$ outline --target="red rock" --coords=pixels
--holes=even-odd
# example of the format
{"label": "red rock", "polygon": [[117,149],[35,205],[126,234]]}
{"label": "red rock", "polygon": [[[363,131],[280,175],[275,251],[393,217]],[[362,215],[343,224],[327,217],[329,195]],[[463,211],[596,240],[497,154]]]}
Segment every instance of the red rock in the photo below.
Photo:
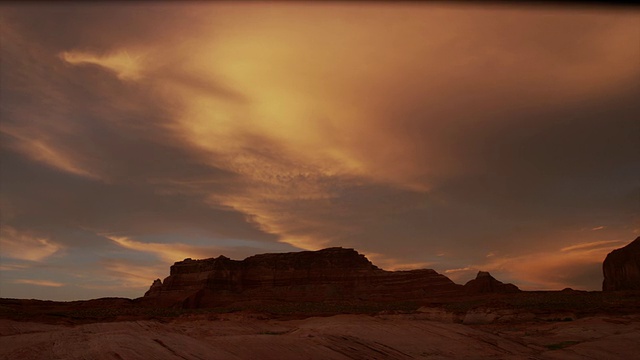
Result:
{"label": "red rock", "polygon": [[352,249],[338,248],[329,248],[324,250],[254,255],[239,262],[223,256],[201,260],[186,259],[171,266],[170,276],[160,283],[156,280],[142,300],[158,305],[186,307],[190,308],[213,306],[240,301],[283,301],[312,302],[332,300],[353,300],[376,301],[421,299],[429,296],[450,295],[458,294],[463,286],[454,283],[445,276],[429,269],[406,271],[385,271],[375,266],[363,255]]}
{"label": "red rock", "polygon": [[622,248],[614,250],[607,255],[603,263],[603,272],[604,276],[603,287],[603,291],[630,290],[640,290],[640,236],[634,240],[634,241]]}
{"label": "red rock", "polygon": [[468,282],[464,285],[464,289],[467,294],[497,293],[509,293],[520,292],[520,289],[516,286],[512,284],[505,284],[499,281],[492,276],[487,272],[479,271],[476,278]]}
{"label": "red rock", "polygon": [[152,296],[161,291],[162,287],[162,280],[160,279],[155,279],[153,283],[150,288],[145,294],[144,296]]}

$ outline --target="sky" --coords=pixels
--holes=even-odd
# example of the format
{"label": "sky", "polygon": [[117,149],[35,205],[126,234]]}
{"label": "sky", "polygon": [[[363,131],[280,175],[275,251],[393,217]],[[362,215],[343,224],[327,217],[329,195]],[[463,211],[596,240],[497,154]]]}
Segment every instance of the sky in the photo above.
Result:
{"label": "sky", "polygon": [[386,270],[432,268],[462,285],[482,270],[526,290],[601,289],[603,257],[640,236],[640,13],[636,8],[522,5],[514,6],[437,3],[324,3],[231,2],[45,3],[0,4],[0,297],[69,300],[114,296],[141,297],[155,279],[168,276],[170,265],[187,257],[197,259],[223,255],[239,260],[258,253],[312,250],[338,246],[356,249]]}

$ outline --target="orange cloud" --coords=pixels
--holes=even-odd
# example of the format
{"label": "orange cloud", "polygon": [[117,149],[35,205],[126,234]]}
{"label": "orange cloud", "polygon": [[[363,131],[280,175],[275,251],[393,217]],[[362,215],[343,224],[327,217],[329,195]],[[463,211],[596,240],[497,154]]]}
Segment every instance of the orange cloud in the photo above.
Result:
{"label": "orange cloud", "polygon": [[4,265],[0,265],[0,271],[15,271],[25,269],[29,267],[25,265],[11,264],[2,264]]}
{"label": "orange cloud", "polygon": [[3,225],[0,231],[0,247],[4,256],[11,258],[32,261],[41,261],[57,253],[64,248],[61,245],[44,238],[33,236],[29,234],[21,232],[11,226]]}
{"label": "orange cloud", "polygon": [[204,258],[212,256],[219,253],[217,249],[200,247],[177,243],[168,244],[160,243],[146,243],[133,240],[127,237],[102,234],[101,235],[124,248],[132,250],[154,254],[161,259],[169,263],[172,263],[187,258]]}
{"label": "orange cloud", "polygon": [[480,270],[476,268],[468,266],[468,267],[449,269],[444,270],[444,274],[456,283],[460,284],[464,284],[475,277],[477,272]]}
{"label": "orange cloud", "polygon": [[[164,264],[159,266],[139,265],[131,264],[123,261],[113,260],[105,260],[100,263],[106,269],[109,276],[117,279],[117,284],[113,285],[106,285],[84,284],[83,287],[88,288],[108,290],[121,290],[122,288],[145,289],[149,287],[153,280],[159,277],[167,272],[167,268]],[[175,262],[177,259],[173,259]]]}
{"label": "orange cloud", "polygon": [[[173,195],[194,190],[213,208],[238,211],[256,227],[295,247],[314,250],[346,240],[359,250],[379,249],[371,254],[379,265],[389,269],[430,266],[425,262],[404,262],[382,252],[367,236],[372,234],[367,222],[405,215],[387,204],[336,201],[352,188],[375,186],[403,190],[405,194],[421,196],[458,175],[491,172],[486,162],[519,153],[507,140],[504,148],[485,139],[487,128],[508,140],[513,129],[533,129],[537,134],[565,140],[567,134],[536,123],[563,123],[561,117],[537,117],[535,112],[559,114],[575,105],[613,97],[614,90],[627,89],[638,76],[639,47],[627,46],[638,42],[637,14],[476,7],[330,4],[324,6],[257,4],[242,6],[190,4],[176,9],[171,18],[188,18],[188,23],[163,22],[162,34],[129,41],[98,25],[78,39],[79,47],[32,54],[27,41],[4,42],[27,49],[15,56],[13,65],[29,62],[18,71],[9,70],[16,88],[29,82],[31,93],[17,96],[40,100],[41,95],[50,95],[40,114],[17,108],[14,123],[0,123],[0,131],[12,141],[9,146],[30,158],[66,172],[91,179],[104,180],[131,151],[111,151],[142,133],[126,133],[134,127],[161,137],[134,149],[156,142],[169,142],[168,156],[187,153],[211,167],[233,175],[233,183],[220,186],[169,179],[173,174],[154,179],[147,165],[166,154],[152,151],[131,163],[141,169],[139,178],[131,179],[125,166],[123,183],[143,180],[153,194]],[[554,287],[569,283],[564,270],[592,264],[613,242],[571,244],[554,252],[534,250],[532,255],[472,255],[489,262],[447,270],[452,274],[464,274],[478,268],[524,277],[533,286]],[[106,236],[122,248],[149,253],[169,263],[187,257],[204,257],[219,253],[217,249],[180,244],[145,243],[123,236]],[[475,237],[471,225],[468,233],[421,235],[442,224],[417,225],[422,216],[438,216],[425,211],[411,217],[401,242],[427,248],[423,243]],[[63,93],[62,84],[75,82],[98,89],[91,95],[113,94],[106,110],[95,102],[74,113],[76,90]],[[93,143],[103,126],[88,125],[87,145],[70,141],[82,133],[66,112],[83,119],[86,112],[113,134],[105,143]],[[72,76],[84,64],[121,80],[102,87]],[[13,252],[41,260],[59,251],[53,242],[30,239],[33,248]],[[452,219],[466,211],[475,216],[486,209],[474,203],[450,201]],[[467,139],[492,146],[489,157],[470,161]],[[112,271],[138,285],[134,267],[111,264]],[[130,113],[144,97],[142,108],[152,103],[162,109],[161,122],[144,110]],[[35,69],[64,69],[64,73],[23,79]],[[543,150],[533,146],[524,148],[522,163]],[[520,184],[517,178],[499,178],[507,187],[517,183],[526,192],[532,184]],[[143,119],[130,128],[108,125],[133,118]],[[581,114],[571,112],[572,128],[580,129]],[[441,201],[440,210],[449,206],[435,194],[424,208]],[[504,198],[490,204],[503,209]],[[53,117],[48,111],[66,107]],[[555,181],[554,174],[537,180]],[[482,229],[485,240],[493,230]],[[496,161],[502,170],[510,163]],[[95,45],[90,43],[93,35],[99,35]],[[172,184],[168,191],[157,184]],[[369,197],[377,197],[381,192],[371,191]],[[526,204],[514,195],[507,198]],[[85,51],[102,47],[109,51]]]}
{"label": "orange cloud", "polygon": [[[186,141],[210,153],[210,164],[242,175],[245,180],[241,193],[212,194],[209,200],[247,214],[264,231],[280,236],[282,241],[304,249],[315,249],[333,241],[330,236],[297,232],[296,223],[314,220],[281,210],[289,203],[311,198],[320,202],[335,195],[326,183],[334,179],[362,180],[422,192],[430,190],[435,172],[440,177],[469,170],[467,165],[454,160],[440,150],[442,129],[452,125],[442,119],[448,113],[458,127],[492,125],[493,117],[457,116],[457,109],[467,107],[484,114],[518,107],[523,98],[542,107],[590,99],[628,82],[637,72],[638,48],[626,46],[637,38],[634,16],[544,12],[529,12],[516,9],[491,10],[471,7],[461,11],[455,7],[439,6],[357,7],[337,5],[318,7],[269,5],[269,13],[262,4],[239,9],[225,6],[202,7],[193,21],[209,22],[209,15],[221,19],[215,27],[185,27],[178,32],[190,42],[151,43],[155,56],[145,58],[143,70],[133,48],[122,48],[105,57],[72,50],[62,55],[65,60],[73,64],[92,63],[115,71],[122,78],[135,78],[175,103],[173,127]],[[414,108],[424,136],[417,144],[409,125],[395,122],[397,117]],[[192,82],[164,81],[179,78],[181,74],[197,74],[202,83],[216,84],[217,93]],[[560,37],[570,23],[584,31]],[[580,45],[567,39],[584,39],[589,45]],[[229,93],[242,93],[242,101],[229,97]],[[572,51],[585,51],[577,62]],[[394,23],[392,31],[380,24]],[[603,27],[607,30],[595,32],[591,29]]]}
{"label": "orange cloud", "polygon": [[527,290],[558,290],[567,287],[580,288],[585,285],[575,283],[574,277],[580,276],[577,272],[590,268],[599,270],[603,260],[609,252],[625,244],[626,241],[615,240],[595,241],[577,244],[561,248],[556,251],[540,252],[511,257],[495,255],[488,263],[472,266],[473,268],[499,273],[512,279],[519,279],[522,283],[517,285]]}
{"label": "orange cloud", "polygon": [[65,285],[66,284],[62,283],[51,281],[44,280],[28,279],[17,279],[11,282],[18,284],[24,284],[40,286],[49,287],[60,287]]}
{"label": "orange cloud", "polygon": [[434,263],[428,262],[409,262],[403,261],[399,259],[393,258],[383,254],[370,252],[363,252],[364,255],[375,265],[382,269],[390,271],[398,271],[420,269],[431,268]]}
{"label": "orange cloud", "polygon": [[[98,179],[97,175],[86,169],[77,161],[76,157],[67,150],[57,144],[45,134],[26,128],[22,129],[14,128],[4,124],[0,124],[0,132],[8,135],[16,141],[8,146],[25,155],[31,159],[45,164],[51,167],[80,176],[96,179]],[[60,126],[65,126],[61,123]]]}
{"label": "orange cloud", "polygon": [[142,75],[143,66],[142,55],[132,54],[126,50],[123,51],[102,56],[86,52],[76,51],[62,52],[59,57],[70,64],[74,65],[91,64],[99,66],[114,72],[120,80],[138,80]]}
{"label": "orange cloud", "polygon": [[596,251],[601,251],[603,248],[608,249],[612,247],[619,247],[625,243],[625,241],[615,240],[607,240],[603,241],[595,241],[583,243],[561,248],[560,251],[565,252],[570,252],[578,250],[585,252]]}

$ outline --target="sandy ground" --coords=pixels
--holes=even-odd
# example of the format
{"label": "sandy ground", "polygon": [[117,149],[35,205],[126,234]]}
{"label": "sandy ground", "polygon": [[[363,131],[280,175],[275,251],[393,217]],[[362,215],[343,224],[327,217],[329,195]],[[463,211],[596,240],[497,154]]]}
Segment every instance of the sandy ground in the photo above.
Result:
{"label": "sandy ground", "polygon": [[537,321],[514,324],[467,325],[426,320],[410,315],[376,316],[362,315],[345,315],[309,318],[301,320],[280,320],[266,319],[254,314],[225,314],[227,315],[181,317],[168,322],[150,320],[113,322],[76,325],[58,325],[0,320],[0,359],[261,359],[520,359],[636,359],[640,350],[640,315],[583,318],[573,321],[549,322]]}

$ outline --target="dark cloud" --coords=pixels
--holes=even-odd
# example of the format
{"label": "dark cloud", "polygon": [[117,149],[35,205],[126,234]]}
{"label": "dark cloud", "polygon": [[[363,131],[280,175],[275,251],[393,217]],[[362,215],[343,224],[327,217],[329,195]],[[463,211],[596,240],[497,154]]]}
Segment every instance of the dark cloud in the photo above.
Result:
{"label": "dark cloud", "polygon": [[42,3],[3,3],[3,18],[26,38],[34,40],[48,52],[54,54],[62,50],[77,49],[107,52],[122,45],[144,45],[158,38],[175,39],[177,29],[186,24],[190,26],[208,25],[195,20],[198,14],[176,4],[168,3],[136,3],[120,4],[69,2],[64,4]]}
{"label": "dark cloud", "polygon": [[[11,219],[6,219],[13,225],[22,228],[35,228],[44,231],[62,227],[66,230],[75,227],[83,227],[100,231],[113,231],[135,235],[139,234],[163,232],[172,229],[201,229],[214,237],[242,239],[246,238],[272,240],[273,236],[264,234],[245,222],[244,215],[229,209],[217,209],[205,204],[201,194],[162,192],[151,184],[111,184],[84,178],[54,170],[35,163],[25,162],[13,154],[5,153],[2,160],[2,180],[3,200],[11,204]],[[65,242],[65,235],[61,233],[58,241]]]}

